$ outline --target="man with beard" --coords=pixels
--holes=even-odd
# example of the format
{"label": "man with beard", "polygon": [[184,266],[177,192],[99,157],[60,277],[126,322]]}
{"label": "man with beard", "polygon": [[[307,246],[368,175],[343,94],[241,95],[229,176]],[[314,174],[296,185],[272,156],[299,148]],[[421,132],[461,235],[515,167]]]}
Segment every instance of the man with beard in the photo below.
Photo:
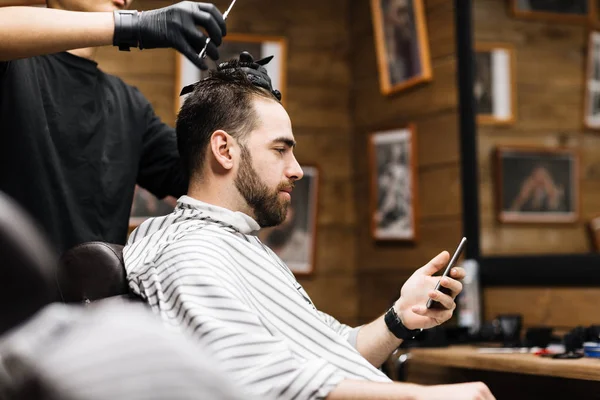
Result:
{"label": "man with beard", "polygon": [[[255,61],[243,52],[240,59],[223,64],[207,78],[197,83],[181,109],[177,123],[178,148],[190,177],[188,194],[180,198],[173,214],[148,220],[133,232],[123,253],[131,289],[148,302],[166,324],[194,337],[215,354],[223,367],[246,393],[262,397],[269,395],[279,399],[440,399],[493,399],[483,383],[471,383],[452,386],[422,386],[391,381],[378,368],[404,340],[413,337],[419,330],[434,327],[450,318],[455,307],[454,298],[462,289],[463,268],[455,268],[443,285],[451,291],[450,295],[433,290],[438,279],[431,276],[448,263],[449,255],[445,251],[415,272],[402,288],[400,297],[384,316],[364,326],[353,328],[316,309],[308,295],[279,257],[259,240],[257,234],[261,228],[277,225],[284,221],[295,182],[303,177],[303,172],[293,153],[296,144],[288,114],[280,103],[280,93],[273,90],[263,62]],[[425,305],[429,297],[444,304],[441,309],[427,309]]]}

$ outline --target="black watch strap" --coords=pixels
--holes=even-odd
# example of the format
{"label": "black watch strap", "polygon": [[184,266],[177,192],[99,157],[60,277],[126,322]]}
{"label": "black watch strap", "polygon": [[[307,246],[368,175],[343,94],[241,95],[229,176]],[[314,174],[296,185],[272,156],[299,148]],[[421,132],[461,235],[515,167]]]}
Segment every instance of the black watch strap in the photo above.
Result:
{"label": "black watch strap", "polygon": [[387,326],[391,333],[395,335],[399,339],[406,340],[410,339],[414,339],[421,330],[419,329],[411,330],[405,327],[400,318],[397,314],[393,306],[385,313],[384,320]]}

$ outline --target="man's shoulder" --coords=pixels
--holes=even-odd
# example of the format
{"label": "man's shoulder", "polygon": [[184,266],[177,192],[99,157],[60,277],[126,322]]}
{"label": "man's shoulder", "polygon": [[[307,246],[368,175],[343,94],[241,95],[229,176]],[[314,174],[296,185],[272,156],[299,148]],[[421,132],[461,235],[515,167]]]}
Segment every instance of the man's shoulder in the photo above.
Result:
{"label": "man's shoulder", "polygon": [[105,72],[101,70],[102,75],[104,78],[105,86],[109,87],[128,98],[135,103],[150,104],[149,100],[148,100],[138,87],[128,83],[118,76]]}

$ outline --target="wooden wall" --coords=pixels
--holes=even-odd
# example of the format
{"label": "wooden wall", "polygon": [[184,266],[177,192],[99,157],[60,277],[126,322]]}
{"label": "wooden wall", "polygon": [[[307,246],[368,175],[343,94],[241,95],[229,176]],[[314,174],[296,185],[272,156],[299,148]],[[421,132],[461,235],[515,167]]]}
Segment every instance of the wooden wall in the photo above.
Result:
{"label": "wooden wall", "polygon": [[[383,96],[380,92],[369,0],[351,1],[350,15],[352,46],[350,61],[352,67],[353,85],[351,104],[354,131],[354,144],[353,157],[357,223],[357,276],[360,295],[358,314],[360,322],[366,322],[382,314],[397,297],[404,282],[413,272],[443,250],[452,251],[459,242],[462,232],[460,160],[458,140],[456,68],[453,2],[446,0],[425,0],[425,12],[429,38],[433,81],[389,97]],[[410,122],[415,123],[418,167],[418,199],[419,209],[418,222],[419,237],[415,244],[377,243],[371,239],[369,225],[369,173],[367,155],[368,133],[384,128],[401,127]]]}
{"label": "wooden wall", "polygon": [[[600,133],[585,130],[583,124],[584,102],[584,89],[587,55],[588,28],[584,23],[579,25],[518,19],[513,17],[509,10],[508,2],[503,0],[478,0],[472,2],[474,18],[474,39],[476,43],[499,42],[511,45],[514,49],[516,82],[516,121],[512,125],[496,127],[479,124],[478,129],[480,176],[481,246],[483,255],[501,255],[555,253],[579,253],[588,252],[592,249],[585,223],[592,216],[600,213]],[[541,146],[553,148],[564,145],[580,152],[581,220],[576,224],[546,225],[500,224],[495,219],[494,184],[491,153],[495,146],[508,144]]]}
{"label": "wooden wall", "polygon": [[[320,168],[320,176],[316,271],[313,277],[299,279],[318,307],[351,325],[356,322],[358,302],[358,290],[355,274],[357,255],[356,237],[357,219],[355,215],[351,147],[352,142],[349,97],[351,79],[348,58],[349,47],[348,2],[344,0],[286,0],[258,0],[237,2],[227,22],[229,32],[281,35],[288,38],[287,90],[284,94],[298,144],[296,154],[300,163],[317,164]],[[99,66],[106,71],[117,74],[127,82],[137,86],[149,99],[165,122],[174,125],[175,113],[173,109],[175,72],[174,54],[173,50],[152,50],[120,52],[113,48],[102,48],[98,55]],[[151,9],[169,5],[171,1],[155,0],[136,1],[133,6],[138,9]],[[223,13],[229,1],[217,0],[216,4]]]}
{"label": "wooden wall", "polygon": [[[475,42],[499,42],[512,44],[516,58],[517,119],[513,125],[500,127],[478,126],[482,252],[485,256],[500,254],[581,253],[590,250],[583,223],[561,226],[532,226],[498,225],[494,216],[492,168],[490,155],[494,146],[506,144],[556,146],[563,144],[580,152],[581,160],[582,218],[586,218],[600,211],[600,177],[598,173],[600,162],[600,134],[583,129],[584,79],[587,55],[587,27],[579,25],[516,19],[509,12],[508,2],[501,0],[473,0]],[[523,313],[525,326],[546,325],[566,330],[578,325],[588,325],[600,322],[600,317],[592,306],[600,301],[600,288],[539,288],[503,287],[484,289],[484,316],[489,320],[502,313]],[[544,274],[542,265],[539,273]]]}

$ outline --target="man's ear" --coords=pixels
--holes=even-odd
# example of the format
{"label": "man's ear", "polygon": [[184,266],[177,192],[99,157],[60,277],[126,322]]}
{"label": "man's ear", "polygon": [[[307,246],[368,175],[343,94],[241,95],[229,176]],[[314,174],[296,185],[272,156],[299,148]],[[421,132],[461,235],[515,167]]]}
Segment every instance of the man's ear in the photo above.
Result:
{"label": "man's ear", "polygon": [[223,130],[217,130],[211,135],[210,142],[210,149],[213,157],[216,163],[226,170],[232,169],[234,165],[235,151],[233,138]]}

